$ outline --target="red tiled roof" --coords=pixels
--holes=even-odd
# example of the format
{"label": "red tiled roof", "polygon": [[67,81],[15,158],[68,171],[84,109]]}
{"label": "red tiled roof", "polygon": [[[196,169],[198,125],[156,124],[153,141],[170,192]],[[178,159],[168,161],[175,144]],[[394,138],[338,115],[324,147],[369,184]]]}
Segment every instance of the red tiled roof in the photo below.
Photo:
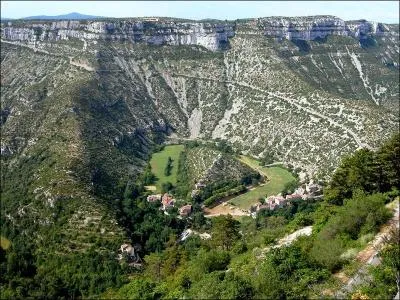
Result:
{"label": "red tiled roof", "polygon": [[170,205],[174,203],[174,200],[172,196],[166,193],[165,193],[162,198],[162,203],[165,207],[166,206]]}
{"label": "red tiled roof", "polygon": [[295,199],[302,198],[302,196],[298,194],[290,194],[292,195],[288,195],[287,194],[286,199]]}
{"label": "red tiled roof", "polygon": [[192,205],[184,205],[186,206],[182,206],[179,211],[181,215],[184,214],[182,215],[187,215],[187,214],[191,213],[192,209]]}

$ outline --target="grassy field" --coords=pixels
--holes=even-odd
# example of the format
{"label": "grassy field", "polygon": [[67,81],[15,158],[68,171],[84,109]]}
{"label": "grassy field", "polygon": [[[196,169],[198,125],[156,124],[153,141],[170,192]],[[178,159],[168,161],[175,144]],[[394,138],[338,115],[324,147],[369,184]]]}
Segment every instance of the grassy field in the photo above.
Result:
{"label": "grassy field", "polygon": [[[161,151],[153,154],[150,161],[152,172],[157,178],[156,183],[157,192],[161,192],[161,185],[166,182],[171,182],[172,184],[176,184],[176,178],[178,166],[179,156],[182,151],[183,151],[184,147],[183,145],[168,145]],[[168,156],[173,160],[172,165],[171,173],[169,176],[165,176],[164,171],[168,160]]]}
{"label": "grassy field", "polygon": [[11,243],[8,239],[2,236],[1,235],[0,245],[3,250],[7,250],[9,247]]}
{"label": "grassy field", "polygon": [[260,197],[264,197],[272,195],[276,195],[282,191],[286,183],[296,180],[291,173],[285,169],[280,167],[261,167],[258,161],[249,157],[244,156],[240,156],[238,159],[251,167],[255,169],[268,178],[268,182],[266,184],[256,187],[255,189],[248,192],[232,199],[229,202],[243,209],[249,209],[251,205],[256,203]]}

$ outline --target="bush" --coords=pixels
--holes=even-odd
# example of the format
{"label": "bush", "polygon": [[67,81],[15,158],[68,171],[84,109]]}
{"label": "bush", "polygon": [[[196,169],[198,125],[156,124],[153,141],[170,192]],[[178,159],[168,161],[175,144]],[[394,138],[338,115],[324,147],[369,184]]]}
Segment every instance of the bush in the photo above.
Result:
{"label": "bush", "polygon": [[216,202],[217,201],[225,197],[231,196],[233,195],[237,195],[245,191],[246,189],[247,188],[243,185],[241,185],[237,187],[223,192],[218,193],[208,198],[204,201],[204,205],[206,206],[210,206]]}
{"label": "bush", "polygon": [[343,262],[340,257],[345,250],[346,245],[352,240],[356,240],[362,235],[369,233],[376,232],[381,224],[387,221],[391,215],[388,209],[384,206],[385,198],[383,194],[366,195],[361,192],[356,192],[352,199],[347,200],[344,206],[340,208],[336,214],[330,218],[326,224],[318,234],[316,238],[310,254],[317,262],[326,267],[332,271],[340,267]]}
{"label": "bush", "polygon": [[119,290],[118,295],[121,299],[148,299],[153,298],[154,294],[155,283],[147,279],[143,279],[139,278],[140,279],[135,279],[128,284],[124,286]]}
{"label": "bush", "polygon": [[339,269],[342,265],[343,261],[340,259],[340,255],[343,253],[344,249],[342,241],[338,238],[336,239],[330,239],[326,240],[322,239],[317,239],[314,243],[311,249],[310,256],[317,262],[324,267],[328,268],[331,272]]}

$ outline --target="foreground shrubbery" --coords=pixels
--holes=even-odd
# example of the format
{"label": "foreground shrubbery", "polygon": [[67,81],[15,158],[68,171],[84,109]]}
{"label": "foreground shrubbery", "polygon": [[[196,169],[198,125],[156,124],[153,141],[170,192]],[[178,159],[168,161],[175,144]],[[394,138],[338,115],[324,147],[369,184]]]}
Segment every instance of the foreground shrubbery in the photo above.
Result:
{"label": "foreground shrubbery", "polygon": [[400,246],[398,238],[399,238],[399,229],[397,228],[392,230],[391,237],[385,240],[385,244],[383,250],[379,253],[379,257],[381,260],[381,264],[375,267],[371,267],[371,271],[373,279],[372,281],[362,286],[361,290],[373,299],[391,299],[396,293],[400,291]]}
{"label": "foreground shrubbery", "polygon": [[348,248],[351,248],[355,241],[363,235],[369,233],[376,233],[380,225],[384,223],[390,218],[391,214],[389,210],[384,205],[386,198],[383,194],[366,195],[361,192],[357,192],[351,199],[347,200],[344,206],[339,208],[334,216],[331,217],[327,223],[317,235],[313,246],[311,250],[311,256],[322,265],[333,271],[340,267],[344,262],[340,255]]}

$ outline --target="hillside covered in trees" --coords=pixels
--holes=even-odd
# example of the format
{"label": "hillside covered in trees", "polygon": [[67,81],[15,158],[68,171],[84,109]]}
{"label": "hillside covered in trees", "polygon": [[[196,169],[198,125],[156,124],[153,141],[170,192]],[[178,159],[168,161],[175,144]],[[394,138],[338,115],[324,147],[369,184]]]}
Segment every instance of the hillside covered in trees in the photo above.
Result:
{"label": "hillside covered in trees", "polygon": [[[344,158],[324,191],[324,199],[320,201],[298,201],[287,207],[258,213],[256,218],[244,217],[239,221],[229,216],[221,216],[206,220],[198,204],[194,204],[194,214],[188,219],[178,219],[176,209],[165,215],[157,205],[146,201],[146,174],[128,186],[121,194],[122,198],[117,209],[118,223],[124,227],[130,239],[144,246],[140,253],[144,262],[140,270],[99,250],[103,246],[95,241],[95,245],[90,251],[67,261],[68,256],[52,256],[43,248],[33,253],[28,244],[20,240],[21,236],[8,225],[2,226],[2,235],[11,241],[9,247],[1,250],[1,288],[2,298],[34,297],[95,297],[120,299],[167,298],[230,298],[246,299],[255,298],[313,298],[336,291],[341,287],[334,274],[354,267],[355,255],[370,242],[381,226],[392,217],[392,213],[385,205],[398,197],[400,152],[400,136],[396,135],[376,151],[362,149]],[[396,292],[396,269],[399,265],[398,256],[399,248],[398,241],[391,239],[380,253],[381,263],[371,271],[373,280],[356,292],[374,298],[391,298]],[[288,246],[276,247],[278,239],[293,231],[310,225],[314,227],[311,235],[301,237]],[[185,227],[201,232],[208,232],[212,238],[205,240],[194,234],[183,241],[178,238]]]}

